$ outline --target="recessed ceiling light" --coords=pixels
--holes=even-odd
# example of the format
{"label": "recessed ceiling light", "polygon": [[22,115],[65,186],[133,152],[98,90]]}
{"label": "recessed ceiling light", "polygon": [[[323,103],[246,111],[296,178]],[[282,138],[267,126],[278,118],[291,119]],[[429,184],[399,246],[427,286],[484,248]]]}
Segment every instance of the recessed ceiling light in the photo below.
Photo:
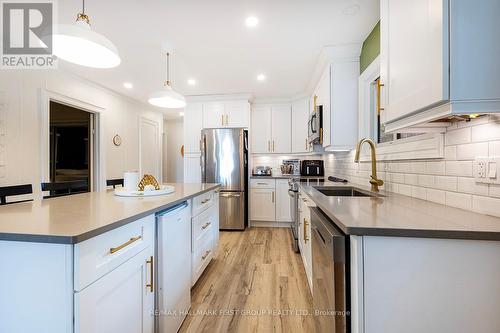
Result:
{"label": "recessed ceiling light", "polygon": [[258,25],[259,21],[259,19],[257,17],[253,16],[249,16],[248,18],[247,16],[245,23],[247,27],[254,27]]}
{"label": "recessed ceiling light", "polygon": [[194,79],[188,79],[187,81],[188,85],[196,85],[196,80]]}
{"label": "recessed ceiling light", "polygon": [[124,84],[123,82],[123,86],[127,89],[131,89],[133,88],[133,84],[129,82],[125,82]]}
{"label": "recessed ceiling light", "polygon": [[264,74],[260,74],[257,76],[257,80],[259,81],[263,81],[266,80],[266,76]]}
{"label": "recessed ceiling light", "polygon": [[179,112],[179,116],[182,117],[184,116],[184,112]]}

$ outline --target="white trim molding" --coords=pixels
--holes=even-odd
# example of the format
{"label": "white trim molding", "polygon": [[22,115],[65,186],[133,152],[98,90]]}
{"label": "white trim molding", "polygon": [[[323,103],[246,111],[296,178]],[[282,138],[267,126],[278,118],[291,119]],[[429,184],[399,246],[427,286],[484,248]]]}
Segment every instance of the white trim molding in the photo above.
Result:
{"label": "white trim molding", "polygon": [[[429,159],[440,159],[444,158],[444,134],[440,133],[428,133],[420,135],[380,144],[377,145],[377,160],[380,161],[408,160]],[[368,146],[364,146],[361,154],[360,159],[363,162],[371,161],[370,152]]]}
{"label": "white trim molding", "polygon": [[371,87],[372,83],[380,76],[380,56],[377,56],[373,61],[363,72],[359,77],[359,84],[358,88],[359,94],[358,123],[358,139],[369,137],[373,138],[375,133],[372,130],[374,126],[371,115],[372,114],[371,103],[371,94],[372,96]]}

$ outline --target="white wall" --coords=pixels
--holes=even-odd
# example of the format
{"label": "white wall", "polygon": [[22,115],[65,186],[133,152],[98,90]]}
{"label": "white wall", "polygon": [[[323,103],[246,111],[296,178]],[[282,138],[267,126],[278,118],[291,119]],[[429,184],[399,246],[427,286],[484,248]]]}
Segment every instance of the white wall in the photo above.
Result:
{"label": "white wall", "polygon": [[[124,170],[139,170],[139,117],[145,117],[159,123],[161,134],[163,125],[163,114],[143,104],[60,70],[25,70],[13,71],[3,70],[0,74],[0,104],[3,104],[4,124],[0,126],[0,144],[4,143],[0,150],[0,186],[17,184],[32,183],[35,193],[40,192],[40,183],[43,179],[41,158],[43,142],[41,133],[43,125],[42,108],[45,96],[61,96],[79,103],[88,104],[94,106],[99,110],[101,142],[100,149],[102,172],[100,179],[102,185],[105,179],[122,177]],[[113,145],[112,139],[115,134],[119,134],[122,138],[122,145],[118,147]],[[2,118],[0,110],[0,122]]]}
{"label": "white wall", "polygon": [[177,119],[175,120],[171,120],[165,121],[164,126],[166,134],[166,140],[167,144],[166,151],[166,158],[164,159],[164,163],[167,163],[166,170],[166,181],[170,183],[183,183],[183,158],[181,154],[181,147],[183,144],[183,119]]}

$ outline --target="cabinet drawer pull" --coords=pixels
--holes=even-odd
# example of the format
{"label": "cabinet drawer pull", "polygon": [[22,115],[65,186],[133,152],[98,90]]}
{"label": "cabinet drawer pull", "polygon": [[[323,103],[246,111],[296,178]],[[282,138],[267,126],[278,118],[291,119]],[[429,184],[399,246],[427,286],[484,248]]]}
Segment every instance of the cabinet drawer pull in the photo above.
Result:
{"label": "cabinet drawer pull", "polygon": [[303,232],[304,236],[303,240],[304,238],[304,243],[308,243],[306,242],[310,239],[309,238],[307,235],[307,227],[309,224],[309,223],[304,217],[303,222],[304,220],[303,227],[304,227]]}
{"label": "cabinet drawer pull", "polygon": [[275,193],[273,190],[272,195],[272,203],[276,202],[275,201]]}
{"label": "cabinet drawer pull", "polygon": [[201,204],[205,204],[211,200],[209,199],[205,199],[201,201]]}
{"label": "cabinet drawer pull", "polygon": [[212,224],[211,223],[210,221],[208,222],[202,226],[202,229],[205,229]]}
{"label": "cabinet drawer pull", "polygon": [[260,185],[264,185],[265,186],[269,184],[267,183],[265,183],[259,182],[256,184]]}
{"label": "cabinet drawer pull", "polygon": [[154,290],[154,265],[153,256],[150,256],[150,259],[145,262],[148,264],[150,264],[150,273],[151,271],[150,278],[150,283],[145,285],[148,288],[150,288],[150,290],[153,294]]}
{"label": "cabinet drawer pull", "polygon": [[113,254],[121,250],[131,244],[142,238],[142,236],[136,236],[138,237],[134,237],[130,238],[130,240],[122,244],[117,247],[114,247],[110,248],[110,254]]}
{"label": "cabinet drawer pull", "polygon": [[207,251],[206,251],[202,257],[202,260],[205,260],[207,258],[211,251],[209,250]]}

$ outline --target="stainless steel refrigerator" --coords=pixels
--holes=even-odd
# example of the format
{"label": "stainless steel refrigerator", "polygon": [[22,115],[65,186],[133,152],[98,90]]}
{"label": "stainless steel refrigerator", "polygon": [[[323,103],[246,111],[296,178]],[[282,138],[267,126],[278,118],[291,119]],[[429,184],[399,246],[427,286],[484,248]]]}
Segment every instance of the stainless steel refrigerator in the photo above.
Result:
{"label": "stainless steel refrigerator", "polygon": [[220,229],[231,230],[245,230],[247,223],[247,202],[248,198],[247,194],[248,154],[248,131],[238,128],[222,128],[220,129],[204,129],[201,133],[201,153],[202,181],[209,183],[220,183],[222,187],[219,196],[219,205],[220,209],[219,220]]}

